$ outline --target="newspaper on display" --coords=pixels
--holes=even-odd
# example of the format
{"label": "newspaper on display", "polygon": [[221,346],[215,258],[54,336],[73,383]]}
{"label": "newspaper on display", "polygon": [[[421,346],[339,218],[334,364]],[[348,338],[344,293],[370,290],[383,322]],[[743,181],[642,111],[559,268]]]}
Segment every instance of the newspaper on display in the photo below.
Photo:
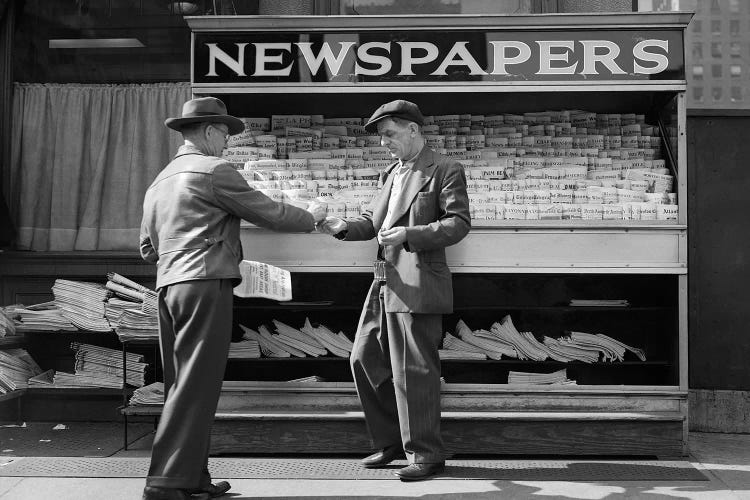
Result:
{"label": "newspaper on display", "polygon": [[292,299],[291,275],[289,271],[262,262],[243,260],[239,266],[242,279],[241,283],[234,289],[234,295],[245,298],[254,297],[265,298],[280,301],[288,301]]}

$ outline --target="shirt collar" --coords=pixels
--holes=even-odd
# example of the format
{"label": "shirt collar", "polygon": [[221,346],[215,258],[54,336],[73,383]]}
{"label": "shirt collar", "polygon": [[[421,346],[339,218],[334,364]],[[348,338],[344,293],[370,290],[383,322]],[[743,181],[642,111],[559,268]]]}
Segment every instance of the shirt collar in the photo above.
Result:
{"label": "shirt collar", "polygon": [[184,144],[179,147],[175,156],[176,157],[184,155],[193,154],[206,155],[192,144]]}

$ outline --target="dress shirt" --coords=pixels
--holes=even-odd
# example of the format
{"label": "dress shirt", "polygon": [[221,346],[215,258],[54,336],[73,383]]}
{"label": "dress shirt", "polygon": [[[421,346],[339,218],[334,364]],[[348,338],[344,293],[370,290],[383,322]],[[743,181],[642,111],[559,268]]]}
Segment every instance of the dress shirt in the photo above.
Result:
{"label": "dress shirt", "polygon": [[399,166],[396,167],[393,172],[394,177],[389,198],[388,207],[386,215],[382,227],[387,229],[391,227],[391,220],[392,214],[396,206],[402,187],[406,172],[411,170],[417,157],[418,157],[422,150],[421,148],[411,159],[404,162],[399,159]]}

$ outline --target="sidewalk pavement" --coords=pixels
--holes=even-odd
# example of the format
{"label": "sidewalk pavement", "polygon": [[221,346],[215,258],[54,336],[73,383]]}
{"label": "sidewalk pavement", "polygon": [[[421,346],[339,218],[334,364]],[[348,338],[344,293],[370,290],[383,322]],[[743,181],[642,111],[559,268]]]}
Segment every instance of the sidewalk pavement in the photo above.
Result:
{"label": "sidewalk pavement", "polygon": [[[540,500],[571,499],[694,499],[699,500],[750,499],[750,435],[691,433],[689,440],[690,456],[685,459],[705,473],[709,481],[630,481],[610,482],[493,480],[477,479],[465,480],[443,479],[404,484],[395,478],[386,480],[237,479],[231,479],[232,489],[225,499],[242,500],[254,498],[333,499],[395,499],[418,498],[425,500],[512,499],[536,499]],[[0,477],[0,500],[140,500],[144,482],[144,478],[96,478]],[[119,451],[112,457],[145,457],[149,456],[150,436],[146,436],[132,445],[128,451]]]}

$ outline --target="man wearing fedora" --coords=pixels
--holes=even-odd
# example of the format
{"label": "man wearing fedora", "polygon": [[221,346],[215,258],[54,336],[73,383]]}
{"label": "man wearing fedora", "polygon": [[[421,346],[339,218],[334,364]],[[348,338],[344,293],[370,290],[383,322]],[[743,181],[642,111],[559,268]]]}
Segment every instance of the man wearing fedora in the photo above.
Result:
{"label": "man wearing fedora", "polygon": [[210,430],[218,403],[231,338],[233,289],[240,281],[239,264],[241,260],[240,218],[276,231],[309,232],[325,217],[325,208],[315,203],[306,210],[274,201],[250,187],[232,165],[220,157],[229,136],[244,131],[242,120],[229,115],[223,102],[213,97],[191,99],[184,104],[181,117],[166,119],[166,126],[182,133],[184,140],[175,157],[158,175],[145,194],[139,249],[144,260],[157,264],[157,281],[160,343],[164,377],[165,402],[154,440],[150,467],[143,496],[144,500],[173,500],[222,496],[231,486],[226,482],[213,484],[207,467]]}
{"label": "man wearing fedora", "polygon": [[360,217],[343,219],[328,217],[319,229],[345,241],[377,239],[379,244],[377,260],[374,264],[374,278],[361,315],[350,359],[351,369],[373,443],[379,451],[362,460],[367,468],[382,467],[405,454],[410,464],[395,473],[405,482],[425,479],[444,470],[445,453],[440,433],[440,362],[438,351],[442,336],[442,314],[452,312],[453,302],[451,274],[446,264],[445,248],[460,241],[470,231],[470,216],[465,174],[461,165],[426,147],[421,131],[423,117],[417,105],[409,101],[397,100],[381,105],[365,125],[366,131],[378,133],[395,161],[381,175],[382,188],[369,207]]}

